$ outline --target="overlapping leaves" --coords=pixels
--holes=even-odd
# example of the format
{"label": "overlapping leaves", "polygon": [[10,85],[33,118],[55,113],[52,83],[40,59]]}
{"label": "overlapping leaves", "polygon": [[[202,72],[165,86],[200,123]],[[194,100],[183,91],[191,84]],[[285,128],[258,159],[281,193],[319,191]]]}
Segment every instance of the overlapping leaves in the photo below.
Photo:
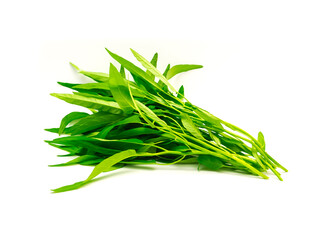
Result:
{"label": "overlapping leaves", "polygon": [[[192,104],[185,98],[183,85],[177,92],[168,80],[180,73],[203,67],[199,65],[184,65],[168,66],[162,74],[157,68],[158,54],[154,55],[151,61],[147,61],[142,55],[132,50],[135,57],[145,69],[144,70],[127,60],[107,50],[111,57],[120,64],[120,72],[111,62],[109,73],[90,72],[82,70],[72,63],[72,67],[95,82],[79,84],[58,82],[63,86],[74,90],[73,94],[50,94],[69,103],[81,106],[92,112],[73,112],[66,115],[62,120],[59,128],[45,129],[61,136],[51,141],[45,141],[51,145],[67,152],[64,156],[73,156],[72,160],[50,166],[68,166],[73,165],[94,166],[92,173],[85,180],[53,190],[53,192],[62,192],[80,188],[93,180],[102,173],[119,169],[128,165],[159,164],[170,164],[191,163],[212,170],[228,169],[233,171],[244,172],[266,178],[265,172],[269,169],[281,180],[277,167],[288,171],[272,158],[265,150],[265,140],[261,131],[256,139],[241,129],[214,116],[208,112]],[[133,79],[127,79],[125,69],[130,73]]]}

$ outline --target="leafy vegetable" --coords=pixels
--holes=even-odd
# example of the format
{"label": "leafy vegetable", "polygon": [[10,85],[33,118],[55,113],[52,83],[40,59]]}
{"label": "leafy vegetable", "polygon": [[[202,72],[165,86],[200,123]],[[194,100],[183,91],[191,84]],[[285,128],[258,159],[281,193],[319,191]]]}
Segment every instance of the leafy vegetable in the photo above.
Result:
{"label": "leafy vegetable", "polygon": [[[201,68],[201,65],[176,65],[172,67],[168,64],[163,74],[157,69],[158,53],[154,54],[150,62],[132,49],[131,52],[146,70],[143,70],[129,61],[117,55],[106,49],[110,56],[120,64],[120,70],[110,63],[109,73],[90,72],[82,70],[75,65],[71,63],[75,70],[96,82],[79,84],[58,82],[63,86],[73,90],[73,94],[62,94],[56,93],[50,94],[71,104],[79,105],[88,109],[93,113],[79,112],[72,112],[63,117],[59,128],[50,128],[45,130],[53,133],[57,133],[62,136],[46,142],[50,145],[67,152],[63,156],[71,156],[75,158],[64,163],[49,165],[53,167],[77,165],[94,166],[92,173],[84,180],[62,187],[53,189],[53,192],[63,192],[77,189],[95,180],[98,175],[132,165],[155,164],[194,164],[215,171],[223,169],[248,173],[266,179],[269,170],[282,180],[277,168],[288,171],[266,152],[264,135],[259,131],[257,139],[242,129],[230,123],[223,121],[205,110],[192,104],[186,99],[183,85],[177,92],[168,80],[180,73]],[[125,77],[131,75],[131,80]]]}
{"label": "leafy vegetable", "polygon": [[204,66],[198,65],[189,65],[183,64],[185,65],[176,65],[169,69],[167,73],[167,79],[170,79],[176,75],[180,73],[196,69],[202,68]]}
{"label": "leafy vegetable", "polygon": [[61,135],[68,124],[74,121],[75,120],[85,117],[89,115],[88,113],[80,112],[71,112],[62,119],[61,124],[58,131],[59,135]]}

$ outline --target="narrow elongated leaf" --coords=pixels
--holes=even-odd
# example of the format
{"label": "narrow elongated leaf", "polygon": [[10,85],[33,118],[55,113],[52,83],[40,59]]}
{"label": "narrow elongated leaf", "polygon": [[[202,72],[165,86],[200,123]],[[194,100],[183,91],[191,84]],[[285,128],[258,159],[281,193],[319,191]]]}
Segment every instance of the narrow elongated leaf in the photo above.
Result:
{"label": "narrow elongated leaf", "polygon": [[105,83],[93,83],[79,84],[72,87],[72,89],[86,89],[88,90],[93,89],[110,90],[108,84],[104,82]]}
{"label": "narrow elongated leaf", "polygon": [[126,78],[125,69],[123,66],[120,66],[120,71],[119,71],[121,76],[124,78]]}
{"label": "narrow elongated leaf", "polygon": [[158,69],[157,69],[149,62],[142,56],[138,53],[132,49],[131,50],[133,54],[140,63],[150,72],[155,76],[165,83],[171,90],[173,93],[177,92],[174,88],[168,81],[160,72]]}
{"label": "narrow elongated leaf", "polygon": [[78,189],[86,184],[84,181],[81,181],[77,182],[73,184],[64,186],[56,189],[52,189],[52,190],[54,193],[58,193],[63,192],[70,191]]}
{"label": "narrow elongated leaf", "polygon": [[194,124],[192,120],[187,114],[183,113],[181,113],[181,120],[184,127],[194,136],[199,139],[205,140],[199,130]]}
{"label": "narrow elongated leaf", "polygon": [[[52,189],[53,193],[58,193],[63,192],[70,191],[78,189],[82,187],[91,181],[80,181],[73,184],[64,186],[56,189]],[[113,166],[104,170],[103,172],[108,172],[116,170],[121,168],[125,165],[121,164],[117,164]]]}
{"label": "narrow elongated leaf", "polygon": [[155,53],[151,61],[149,62],[155,67],[157,67],[158,55],[158,53]]}
{"label": "narrow elongated leaf", "polygon": [[213,141],[218,145],[221,146],[221,142],[219,138],[212,133],[210,131],[210,136]]}
{"label": "narrow elongated leaf", "polygon": [[60,85],[71,89],[74,89],[72,88],[76,86],[79,84],[75,83],[71,83],[61,82],[56,82]]}
{"label": "narrow elongated leaf", "polygon": [[52,93],[51,95],[67,102],[73,104],[85,107],[90,109],[94,109],[98,110],[112,113],[117,114],[122,114],[123,112],[120,108],[118,104],[115,102],[99,99],[92,97],[88,97],[80,95],[70,94],[62,94]]}
{"label": "narrow elongated leaf", "polygon": [[[96,81],[82,84],[64,83],[58,84],[74,90],[73,94],[51,94],[56,97],[67,102],[88,108],[92,114],[76,112],[71,113],[64,117],[59,128],[46,129],[51,132],[66,134],[46,143],[67,152],[59,157],[74,156],[73,160],[52,166],[66,166],[75,164],[87,166],[96,166],[86,180],[52,190],[56,192],[62,192],[77,189],[92,181],[101,173],[132,165],[192,163],[213,170],[218,170],[222,168],[242,171],[268,179],[264,173],[269,169],[281,180],[277,167],[287,171],[265,151],[265,140],[263,134],[259,132],[257,139],[242,129],[216,117],[205,110],[190,103],[184,96],[184,89],[183,84],[177,92],[168,80],[180,73],[200,68],[202,65],[178,65],[170,67],[169,63],[163,74],[157,68],[158,53],[149,61],[131,48],[132,53],[142,66],[138,66],[106,49],[111,57],[121,65],[118,70],[110,63],[109,73],[90,72],[82,70],[75,65],[71,64],[78,72]],[[130,74],[133,79],[126,79]]]}
{"label": "narrow elongated leaf", "polygon": [[132,94],[134,97],[145,98],[145,93],[140,89],[136,87],[131,87],[130,89]]}
{"label": "narrow elongated leaf", "polygon": [[116,100],[118,104],[125,114],[130,114],[134,109],[135,108],[132,101],[128,87],[128,86],[125,80],[118,71],[113,65],[114,64],[110,64],[110,69],[109,86],[112,94],[115,100]]}
{"label": "narrow elongated leaf", "polygon": [[150,159],[146,160],[140,159],[137,159],[133,160],[128,161],[130,160],[128,160],[120,162],[125,164],[132,165],[141,164],[139,165],[146,164],[156,164],[156,160]]}
{"label": "narrow elongated leaf", "polygon": [[140,90],[144,92],[148,92],[152,94],[152,95],[156,95],[157,93],[156,87],[152,82],[145,80],[142,78],[136,75],[132,74],[134,81]]}
{"label": "narrow elongated leaf", "polygon": [[[158,85],[164,92],[168,92],[168,86],[161,80],[158,81]],[[168,64],[163,74],[164,77],[166,77],[168,72],[170,68],[170,64]]]}
{"label": "narrow elongated leaf", "polygon": [[253,146],[252,148],[252,154],[258,163],[261,167],[261,169],[262,167],[265,171],[266,169],[263,163],[262,162],[260,157],[258,156],[257,151]]}
{"label": "narrow elongated leaf", "polygon": [[[91,152],[95,153],[95,152],[110,156],[111,155],[123,150],[132,149],[139,149],[144,146],[144,142],[139,139],[103,139],[93,138],[82,136],[73,136],[69,137],[66,137],[54,139],[50,144],[72,146],[84,148]],[[84,153],[87,154],[93,154],[91,153]]]}
{"label": "narrow elongated leaf", "polygon": [[139,109],[145,113],[149,118],[157,123],[162,126],[167,127],[167,124],[161,119],[150,109],[142,103],[136,100],[136,103]]}
{"label": "narrow elongated leaf", "polygon": [[[155,67],[157,66],[158,54],[159,53],[155,53],[151,61],[149,62]],[[150,77],[153,82],[155,80],[155,76],[149,71],[147,70],[146,72]]]}
{"label": "narrow elongated leaf", "polygon": [[97,156],[93,155],[82,155],[84,156],[80,156],[67,162],[59,164],[50,165],[48,166],[53,167],[68,166],[72,165],[80,163],[80,162],[94,159],[97,159]]}
{"label": "narrow elongated leaf", "polygon": [[181,65],[176,65],[169,69],[168,73],[167,74],[167,78],[168,80],[175,76],[177,74],[188,71],[201,68],[204,66],[200,65],[190,65],[185,64]]}
{"label": "narrow elongated leaf", "polygon": [[205,166],[206,167],[211,170],[217,170],[223,167],[224,166],[221,160],[218,158],[214,156],[210,155],[200,155],[197,159],[200,164]]}
{"label": "narrow elongated leaf", "polygon": [[110,131],[115,127],[121,125],[133,123],[141,123],[141,122],[140,118],[137,115],[133,115],[129,117],[104,128],[97,136],[97,137],[101,138],[105,138]]}
{"label": "narrow elongated leaf", "polygon": [[170,64],[168,64],[163,74],[163,76],[165,76],[167,78],[168,71],[170,70]]}
{"label": "narrow elongated leaf", "polygon": [[90,114],[83,112],[72,112],[68,114],[61,120],[61,122],[60,127],[58,132],[60,136],[62,134],[67,125],[76,120],[80,119],[84,117],[86,117]]}
{"label": "narrow elongated leaf", "polygon": [[184,87],[182,84],[178,91],[178,96],[177,97],[181,99],[185,98],[184,97]]}
{"label": "narrow elongated leaf", "polygon": [[78,153],[79,149],[79,148],[75,146],[71,146],[61,145],[56,143],[56,144],[52,141],[50,141],[46,140],[45,142],[52,146],[68,152],[71,154],[69,155],[72,155]]}
{"label": "narrow elongated leaf", "polygon": [[78,72],[98,82],[107,82],[109,78],[108,79],[109,75],[108,74],[99,72],[90,72],[81,70],[81,71]]}
{"label": "narrow elongated leaf", "polygon": [[106,50],[110,55],[113,58],[118,62],[131,73],[136,75],[148,81],[151,81],[149,75],[144,71],[127,60],[121,57],[116,54],[113,53],[107,49]]}
{"label": "narrow elongated leaf", "polygon": [[108,124],[112,124],[117,122],[122,119],[123,119],[123,116],[121,115],[112,114],[107,112],[98,112],[81,119],[80,121],[73,125],[71,131],[71,135],[81,134],[82,133],[97,129],[98,128],[102,127]]}
{"label": "narrow elongated leaf", "polygon": [[101,158],[95,158],[97,159],[85,160],[87,161],[82,161],[79,163],[78,164],[85,166],[94,166],[98,164],[105,159]]}
{"label": "narrow elongated leaf", "polygon": [[99,142],[97,142],[91,141],[84,137],[83,138],[75,139],[70,139],[70,137],[66,138],[62,138],[54,139],[52,143],[50,144],[54,144],[55,142],[55,146],[56,148],[56,144],[64,144],[70,146],[74,146],[74,147],[86,149],[92,152],[91,154],[94,153],[99,153],[107,155],[111,155],[117,153],[119,150],[109,148],[105,147],[99,146]]}
{"label": "narrow elongated leaf", "polygon": [[161,132],[157,130],[149,128],[143,127],[138,127],[140,128],[135,128],[127,130],[126,130],[122,132],[116,136],[114,136],[120,139],[121,138],[125,138],[136,137],[142,135],[156,134],[160,134]]}
{"label": "narrow elongated leaf", "polygon": [[[58,82],[60,85],[82,93],[87,93],[100,94],[105,95],[109,93],[109,89],[108,88],[108,93],[106,89],[103,89],[106,87],[102,87],[106,84],[104,83],[88,83],[88,85],[84,84],[76,84],[70,83]],[[92,84],[103,84],[101,85],[90,85]],[[79,86],[84,85],[86,86],[81,87]]]}
{"label": "narrow elongated leaf", "polygon": [[123,160],[136,156],[136,151],[132,149],[128,150],[126,150],[115,154],[108,158],[107,158],[100,163],[94,168],[92,172],[89,176],[84,182],[87,182],[91,180],[97,176],[101,173]]}
{"label": "narrow elongated leaf", "polygon": [[206,121],[211,124],[215,127],[220,128],[218,129],[223,129],[223,126],[221,124],[220,119],[219,119],[208,112],[200,108],[193,106],[194,112],[200,117]]}
{"label": "narrow elongated leaf", "polygon": [[110,56],[120,63],[126,69],[130,72],[133,77],[134,81],[137,83],[138,87],[142,89],[142,90],[146,90],[152,94],[157,94],[156,90],[162,90],[157,84],[156,82],[152,80],[150,76],[144,71],[127,60],[111,52],[107,49],[106,49]]}
{"label": "narrow elongated leaf", "polygon": [[[59,133],[59,128],[51,128],[47,129],[43,129],[46,131],[54,133]],[[65,134],[70,134],[71,132],[71,128],[73,127],[68,127],[64,129],[62,133]]]}
{"label": "narrow elongated leaf", "polygon": [[265,143],[264,136],[262,132],[259,132],[258,135],[258,140],[261,144],[262,145],[262,149],[265,150]]}
{"label": "narrow elongated leaf", "polygon": [[70,62],[71,65],[80,73],[98,82],[107,82],[109,78],[109,75],[105,73],[97,72],[90,72],[82,70],[79,68],[74,64]]}
{"label": "narrow elongated leaf", "polygon": [[118,163],[114,165],[109,168],[108,168],[102,172],[108,172],[116,170],[124,167],[125,165],[126,164]]}
{"label": "narrow elongated leaf", "polygon": [[[93,92],[73,92],[74,95],[76,95],[92,98],[98,99],[102,100],[116,103],[114,99],[112,98],[114,97],[107,96],[103,96],[97,93]],[[117,105],[119,106],[118,103]]]}

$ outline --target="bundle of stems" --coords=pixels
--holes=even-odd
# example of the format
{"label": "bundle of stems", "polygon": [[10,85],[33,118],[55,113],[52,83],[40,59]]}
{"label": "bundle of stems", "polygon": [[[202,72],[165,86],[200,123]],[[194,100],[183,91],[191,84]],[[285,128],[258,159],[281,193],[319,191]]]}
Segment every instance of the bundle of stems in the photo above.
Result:
{"label": "bundle of stems", "polygon": [[[95,166],[92,172],[85,180],[51,190],[55,192],[62,192],[77,189],[90,182],[101,173],[107,172],[131,165],[160,164],[176,164],[187,163],[192,164],[216,171],[224,168],[234,171],[251,174],[267,179],[266,171],[270,170],[282,181],[278,168],[288,171],[265,151],[265,142],[263,134],[259,132],[257,139],[242,129],[216,117],[205,110],[190,103],[184,95],[184,86],[180,87],[178,91],[168,81],[177,74],[202,67],[201,65],[177,65],[170,67],[169,63],[163,74],[156,68],[157,64],[158,54],[154,55],[151,61],[147,60],[138,53],[131,49],[134,56],[146,70],[138,67],[132,63],[106,49],[110,56],[120,64],[120,71],[110,62],[109,73],[90,72],[79,69],[76,65],[70,63],[78,72],[90,78],[93,82],[81,84],[58,82],[63,86],[73,90],[73,94],[61,94],[55,93],[51,95],[67,102],[87,108],[89,113],[85,112],[72,112],[66,115],[62,120],[59,128],[45,129],[61,136],[46,143],[68,152],[64,156],[70,156],[75,158],[67,162],[49,166],[65,166],[74,165]],[[133,79],[126,79],[127,70]]]}

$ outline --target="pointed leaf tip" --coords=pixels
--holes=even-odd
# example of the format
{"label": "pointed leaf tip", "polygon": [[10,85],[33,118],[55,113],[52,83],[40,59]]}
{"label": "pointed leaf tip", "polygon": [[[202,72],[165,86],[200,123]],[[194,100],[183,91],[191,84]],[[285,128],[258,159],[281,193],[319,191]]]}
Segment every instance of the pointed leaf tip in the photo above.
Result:
{"label": "pointed leaf tip", "polygon": [[203,67],[202,65],[188,64],[180,64],[172,67],[167,73],[167,79],[170,79],[176,75],[180,73],[185,72],[192,70],[198,69]]}
{"label": "pointed leaf tip", "polygon": [[70,65],[78,71],[79,71],[81,70],[77,67],[79,66],[77,66],[71,62],[69,62]]}

